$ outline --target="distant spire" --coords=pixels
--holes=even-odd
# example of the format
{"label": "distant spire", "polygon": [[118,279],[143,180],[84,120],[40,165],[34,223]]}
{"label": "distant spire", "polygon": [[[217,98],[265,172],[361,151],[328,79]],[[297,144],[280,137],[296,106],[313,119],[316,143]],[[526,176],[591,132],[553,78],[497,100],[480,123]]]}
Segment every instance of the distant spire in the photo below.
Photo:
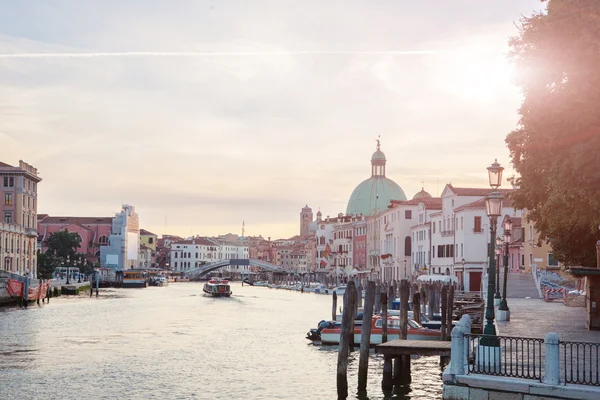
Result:
{"label": "distant spire", "polygon": [[244,237],[245,233],[245,221],[243,221],[242,226],[242,237]]}
{"label": "distant spire", "polygon": [[378,135],[378,137],[376,141],[377,141],[377,150],[380,150],[380,135]]}

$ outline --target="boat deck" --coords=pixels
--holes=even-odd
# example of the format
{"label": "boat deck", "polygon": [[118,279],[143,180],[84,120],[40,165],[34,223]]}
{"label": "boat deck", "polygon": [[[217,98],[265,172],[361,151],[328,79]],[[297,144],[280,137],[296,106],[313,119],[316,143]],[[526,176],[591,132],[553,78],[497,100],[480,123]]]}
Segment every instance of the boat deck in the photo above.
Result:
{"label": "boat deck", "polygon": [[376,353],[391,357],[396,357],[404,355],[439,356],[450,356],[451,352],[451,341],[445,341],[413,340],[393,340],[391,341],[377,345],[375,348]]}

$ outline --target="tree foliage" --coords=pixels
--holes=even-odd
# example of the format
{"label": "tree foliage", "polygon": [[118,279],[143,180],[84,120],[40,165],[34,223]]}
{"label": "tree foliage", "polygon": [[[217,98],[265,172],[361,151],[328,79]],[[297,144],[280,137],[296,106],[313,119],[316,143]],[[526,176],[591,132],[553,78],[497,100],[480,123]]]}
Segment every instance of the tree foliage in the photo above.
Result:
{"label": "tree foliage", "polygon": [[76,257],[77,251],[81,246],[81,236],[75,232],[70,232],[67,230],[54,232],[46,239],[45,243],[48,248],[47,254],[56,257],[63,265],[73,265],[78,258]]}
{"label": "tree foliage", "polygon": [[507,136],[506,140],[513,164],[520,176],[517,180],[518,189],[514,197],[517,206],[528,209],[528,218],[533,221],[542,238],[550,242],[556,259],[568,265],[596,266],[595,244],[600,238],[598,227],[600,223],[600,0],[549,0],[545,11],[522,19],[519,35],[510,40],[511,56],[518,72],[517,83],[523,91],[524,99],[519,111],[520,117],[518,128]]}

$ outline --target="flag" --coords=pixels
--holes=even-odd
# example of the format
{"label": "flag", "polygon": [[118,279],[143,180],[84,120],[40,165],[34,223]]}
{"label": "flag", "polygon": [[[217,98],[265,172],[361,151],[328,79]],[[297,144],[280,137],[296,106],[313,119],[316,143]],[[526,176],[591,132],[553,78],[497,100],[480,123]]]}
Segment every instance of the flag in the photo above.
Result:
{"label": "flag", "polygon": [[323,268],[327,267],[328,264],[327,261],[323,260],[321,260],[320,265],[321,268]]}
{"label": "flag", "polygon": [[329,245],[330,244],[327,244],[325,249],[322,254],[323,257],[325,258],[329,257],[331,253],[331,249]]}

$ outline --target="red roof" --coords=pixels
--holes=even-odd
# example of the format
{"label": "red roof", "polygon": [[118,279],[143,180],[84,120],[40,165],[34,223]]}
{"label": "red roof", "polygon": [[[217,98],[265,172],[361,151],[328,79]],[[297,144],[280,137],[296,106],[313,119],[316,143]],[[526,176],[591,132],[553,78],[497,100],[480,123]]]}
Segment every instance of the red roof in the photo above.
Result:
{"label": "red roof", "polygon": [[59,224],[64,225],[69,224],[92,225],[103,225],[105,224],[112,225],[113,217],[59,217],[49,216],[46,214],[38,214],[38,222],[41,224]]}
{"label": "red roof", "polygon": [[154,236],[158,236],[157,235],[151,232],[144,229],[140,229],[140,235],[144,235],[148,236],[150,235]]}

